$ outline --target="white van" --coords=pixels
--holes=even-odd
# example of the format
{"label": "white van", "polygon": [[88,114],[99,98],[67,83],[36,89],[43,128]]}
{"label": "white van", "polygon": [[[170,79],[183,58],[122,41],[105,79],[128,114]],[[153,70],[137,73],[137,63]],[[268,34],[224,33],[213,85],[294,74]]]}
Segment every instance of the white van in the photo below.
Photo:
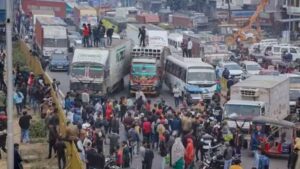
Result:
{"label": "white van", "polygon": [[293,57],[292,60],[294,61],[298,59],[299,61],[300,57],[300,48],[296,46],[294,46],[287,44],[281,44],[277,45],[273,45],[271,48],[270,52],[270,56],[266,56],[266,58],[268,58],[272,60],[274,62],[278,62],[282,61],[282,54],[286,51],[287,53],[291,53]]}

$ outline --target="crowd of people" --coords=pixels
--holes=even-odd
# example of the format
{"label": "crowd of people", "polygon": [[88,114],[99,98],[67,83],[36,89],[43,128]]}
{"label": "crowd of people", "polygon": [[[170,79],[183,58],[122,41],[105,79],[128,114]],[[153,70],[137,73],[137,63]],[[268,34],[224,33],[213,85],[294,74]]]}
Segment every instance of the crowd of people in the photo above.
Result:
{"label": "crowd of people", "polygon": [[[242,168],[240,159],[242,146],[241,138],[243,137],[239,130],[234,131],[230,130],[226,123],[222,121],[222,109],[220,105],[220,95],[216,92],[211,103],[200,102],[192,107],[184,106],[176,100],[177,108],[169,107],[163,99],[158,103],[153,103],[144,96],[142,91],[138,91],[135,99],[123,97],[117,100],[111,99],[101,99],[91,100],[87,92],[79,93],[75,94],[70,91],[65,98],[65,103],[66,115],[69,122],[67,129],[68,132],[67,139],[76,143],[78,151],[88,168],[103,168],[105,164],[105,156],[113,157],[117,165],[125,168],[130,166],[135,155],[139,154],[142,158],[141,162],[144,169],[151,169],[152,163],[156,152],[159,154],[162,160],[160,168],[171,167],[175,169],[195,168],[196,164],[198,165],[204,160],[208,145],[212,146],[217,144],[226,145],[224,148],[224,169],[235,168]],[[109,144],[109,152],[105,155],[104,144]],[[212,112],[212,106],[220,110],[217,114]]]}
{"label": "crowd of people", "polygon": [[[102,47],[111,46],[112,44],[112,38],[114,31],[115,27],[113,26],[110,28],[105,28],[105,27],[102,22],[103,21],[100,21],[98,26],[94,26],[93,28],[90,24],[83,24],[82,30],[83,40],[83,46],[86,47]],[[106,36],[107,42],[105,42],[105,34]]]}

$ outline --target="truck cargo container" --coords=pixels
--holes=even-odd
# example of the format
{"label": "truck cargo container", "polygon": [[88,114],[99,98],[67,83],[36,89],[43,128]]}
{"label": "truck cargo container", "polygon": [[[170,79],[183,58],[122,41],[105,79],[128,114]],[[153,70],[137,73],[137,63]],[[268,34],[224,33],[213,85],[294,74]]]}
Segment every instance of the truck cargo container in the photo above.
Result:
{"label": "truck cargo container", "polygon": [[41,58],[48,60],[50,57],[54,52],[63,53],[67,53],[68,51],[68,45],[67,30],[65,22],[60,19],[61,18],[55,17],[37,17],[37,21],[36,23],[34,33],[35,31],[34,38],[34,48]]}
{"label": "truck cargo container", "polygon": [[91,26],[96,26],[98,22],[97,11],[96,9],[90,6],[85,5],[83,6],[75,6],[74,9],[74,20],[76,25],[80,28],[81,28],[84,23],[87,24],[91,24]]}
{"label": "truck cargo container", "polygon": [[230,94],[230,99],[225,105],[225,118],[229,118],[228,122],[229,126],[235,128],[237,124],[244,129],[249,129],[251,122],[252,118],[258,116],[264,116],[280,120],[282,120],[288,117],[290,112],[289,107],[289,81],[288,77],[284,76],[276,76],[258,75],[254,75],[243,81],[239,82],[231,87]]}
{"label": "truck cargo container", "polygon": [[92,97],[101,97],[109,94],[115,91],[124,87],[124,77],[129,73],[131,57],[130,53],[132,48],[132,41],[126,40],[117,39],[113,41],[111,48],[105,48],[107,49],[91,48],[77,48],[75,49],[70,71],[70,90],[76,91],[78,92],[88,90],[88,91]]}
{"label": "truck cargo container", "polygon": [[22,0],[21,2],[22,10],[23,10],[25,14],[30,16],[32,15],[31,11],[34,10],[53,10],[55,14],[56,18],[57,17],[65,18],[66,16],[66,3],[62,0]]}

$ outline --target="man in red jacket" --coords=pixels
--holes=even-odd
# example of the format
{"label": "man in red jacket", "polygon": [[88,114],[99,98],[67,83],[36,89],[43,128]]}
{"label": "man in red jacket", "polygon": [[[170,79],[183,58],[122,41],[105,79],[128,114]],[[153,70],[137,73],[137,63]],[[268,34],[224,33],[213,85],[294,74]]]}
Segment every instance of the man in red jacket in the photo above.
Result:
{"label": "man in red jacket", "polygon": [[142,125],[143,133],[143,137],[145,141],[147,141],[148,144],[150,141],[150,137],[152,129],[151,131],[151,122],[145,117],[144,121]]}
{"label": "man in red jacket", "polygon": [[89,45],[89,37],[90,33],[88,28],[86,24],[83,24],[83,41],[84,47],[88,47]]}

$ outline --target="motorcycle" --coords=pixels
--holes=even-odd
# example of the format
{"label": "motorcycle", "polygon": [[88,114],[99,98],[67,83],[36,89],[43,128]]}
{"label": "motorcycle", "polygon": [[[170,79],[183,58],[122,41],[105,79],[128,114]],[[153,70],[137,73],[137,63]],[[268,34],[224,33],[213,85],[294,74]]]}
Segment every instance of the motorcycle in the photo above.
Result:
{"label": "motorcycle", "polygon": [[208,152],[205,153],[204,159],[200,165],[199,169],[223,169],[224,167],[224,163],[223,154],[221,148],[222,148],[220,144],[213,147],[209,148]]}
{"label": "motorcycle", "polygon": [[120,169],[122,168],[118,166],[117,167],[116,162],[114,157],[107,157],[106,159],[105,157],[105,162],[104,169]]}

